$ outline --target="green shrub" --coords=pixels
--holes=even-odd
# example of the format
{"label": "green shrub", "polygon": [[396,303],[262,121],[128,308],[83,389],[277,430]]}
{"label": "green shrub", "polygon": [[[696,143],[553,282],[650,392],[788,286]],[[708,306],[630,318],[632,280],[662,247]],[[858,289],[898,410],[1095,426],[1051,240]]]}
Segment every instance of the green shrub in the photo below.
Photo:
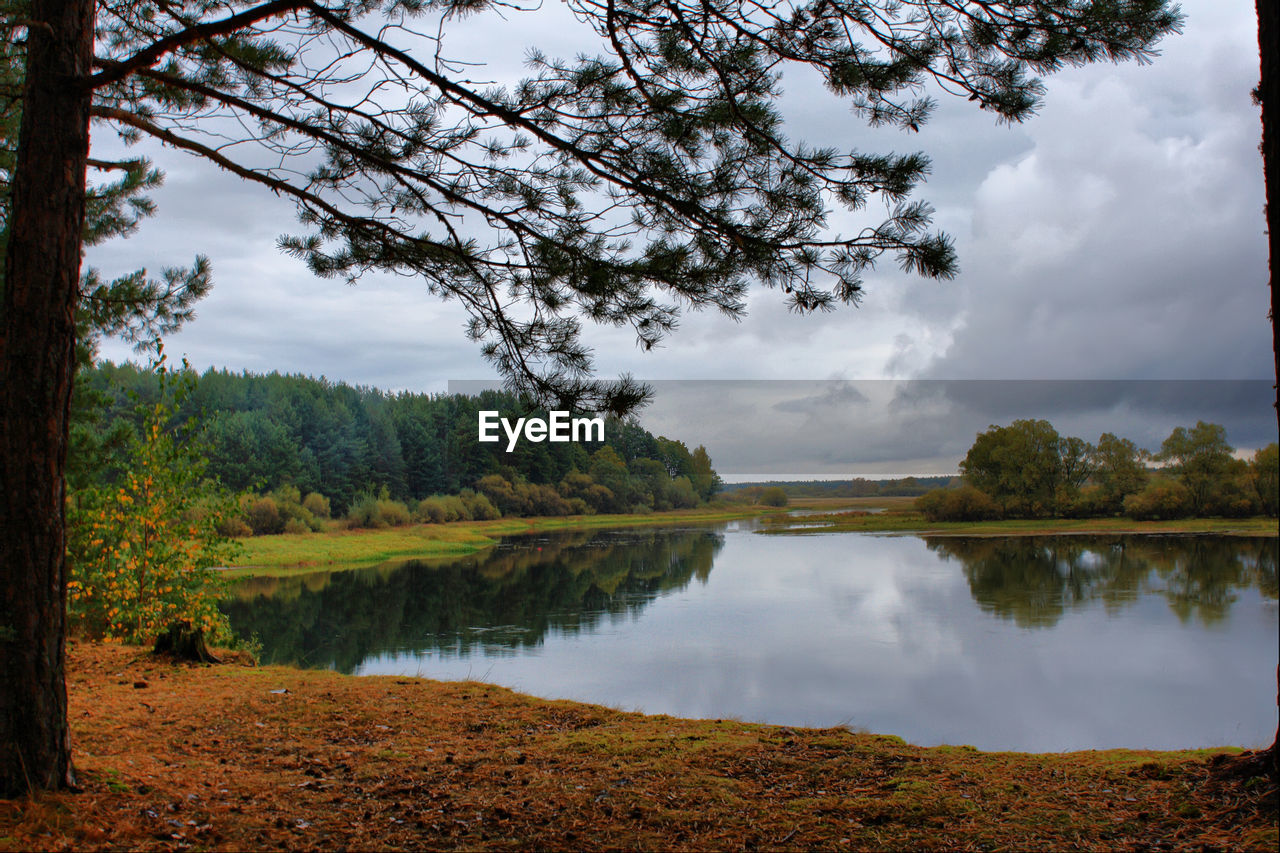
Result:
{"label": "green shrub", "polygon": [[1124,502],[1124,513],[1135,520],[1163,520],[1189,517],[1193,510],[1192,496],[1186,487],[1175,481],[1160,479],[1150,482],[1143,491],[1127,496]]}
{"label": "green shrub", "polygon": [[1252,516],[1261,513],[1261,505],[1247,480],[1230,480],[1220,484],[1218,488],[1212,492],[1207,503],[1208,514],[1232,518],[1239,518]]}
{"label": "green shrub", "polygon": [[459,496],[471,518],[475,520],[493,520],[503,517],[501,513],[486,496],[469,489],[463,489]]}
{"label": "green shrub", "polygon": [[523,494],[530,514],[536,516],[560,516],[572,514],[573,510],[568,500],[561,496],[552,486],[537,484],[519,484],[518,488]]}
{"label": "green shrub", "polygon": [[316,492],[310,492],[303,501],[301,505],[317,519],[329,519],[331,511],[330,502],[328,498]]}
{"label": "green shrub", "polygon": [[347,520],[352,527],[373,528],[382,528],[408,525],[412,519],[407,506],[403,503],[390,498],[388,489],[384,486],[376,496],[371,490],[363,492],[357,496],[346,516]]}
{"label": "green shrub", "polygon": [[414,520],[425,523],[445,523],[449,522],[471,520],[471,513],[464,501],[458,496],[437,495],[421,500],[413,513]]}
{"label": "green shrub", "polygon": [[291,518],[285,523],[284,532],[288,534],[303,534],[313,532],[307,524],[300,520],[295,518]]}
{"label": "green shrub", "polygon": [[278,504],[273,498],[266,496],[254,497],[248,496],[244,509],[244,518],[254,535],[267,535],[281,533],[284,529],[286,519],[280,513]]}
{"label": "green shrub", "polygon": [[498,474],[492,474],[481,478],[476,484],[476,490],[485,496],[495,506],[499,509],[503,516],[523,516],[529,514],[529,505],[525,498],[510,481]]}
{"label": "green shrub", "polygon": [[414,520],[421,523],[444,523],[448,520],[446,511],[443,501],[438,497],[432,496],[419,501],[412,514]]}
{"label": "green shrub", "polygon": [[411,516],[407,507],[403,502],[396,501],[389,499],[380,499],[377,503],[379,518],[388,526],[396,527],[408,525],[411,521]]}
{"label": "green shrub", "polygon": [[1106,489],[1098,485],[1089,485],[1084,487],[1072,498],[1062,502],[1064,516],[1072,518],[1089,518],[1107,516],[1115,514],[1117,508],[1115,499]]}
{"label": "green shrub", "polygon": [[1000,518],[999,508],[991,497],[975,487],[966,484],[956,488],[934,489],[915,499],[915,507],[930,521],[976,521]]}
{"label": "green shrub", "polygon": [[284,528],[288,530],[290,521],[298,522],[292,526],[296,530],[301,526],[307,529],[301,532],[324,530],[324,523],[305,506],[298,488],[291,485],[282,485],[268,495],[275,501],[281,516],[285,520]]}
{"label": "green shrub", "polygon": [[681,475],[673,479],[669,495],[673,507],[677,509],[695,507],[698,502],[698,497],[688,476]]}
{"label": "green shrub", "polygon": [[232,515],[224,518],[219,522],[216,528],[218,535],[229,538],[241,538],[248,537],[253,535],[253,530],[240,515]]}
{"label": "green shrub", "polygon": [[788,505],[789,501],[788,497],[784,489],[779,486],[770,486],[763,489],[759,498],[760,505],[775,507],[784,507]]}

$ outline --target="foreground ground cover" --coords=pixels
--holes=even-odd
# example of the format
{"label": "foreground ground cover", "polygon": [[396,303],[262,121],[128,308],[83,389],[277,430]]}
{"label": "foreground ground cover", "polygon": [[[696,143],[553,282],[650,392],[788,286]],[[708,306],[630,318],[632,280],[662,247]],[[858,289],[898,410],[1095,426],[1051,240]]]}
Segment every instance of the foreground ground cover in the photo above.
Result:
{"label": "foreground ground cover", "polygon": [[591,705],[539,700],[480,682],[448,683],[232,664],[208,667],[169,662],[138,648],[72,643],[68,674],[75,757],[85,791],[0,802],[0,849],[457,849],[832,849],[1274,849],[1278,841],[1275,787],[1262,779],[1222,780],[1215,771],[1234,760],[1223,753],[1106,751],[1043,755],[980,752],[966,747],[921,748],[876,735],[639,715]]}

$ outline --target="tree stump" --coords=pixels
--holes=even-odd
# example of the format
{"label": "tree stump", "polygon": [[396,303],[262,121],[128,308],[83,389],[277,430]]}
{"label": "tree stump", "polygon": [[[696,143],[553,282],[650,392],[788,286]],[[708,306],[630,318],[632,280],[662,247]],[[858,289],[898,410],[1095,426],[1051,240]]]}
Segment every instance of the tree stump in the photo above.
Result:
{"label": "tree stump", "polygon": [[205,663],[221,663],[221,660],[210,652],[205,642],[203,628],[193,628],[189,620],[180,620],[173,623],[156,638],[153,654],[170,654],[177,659]]}

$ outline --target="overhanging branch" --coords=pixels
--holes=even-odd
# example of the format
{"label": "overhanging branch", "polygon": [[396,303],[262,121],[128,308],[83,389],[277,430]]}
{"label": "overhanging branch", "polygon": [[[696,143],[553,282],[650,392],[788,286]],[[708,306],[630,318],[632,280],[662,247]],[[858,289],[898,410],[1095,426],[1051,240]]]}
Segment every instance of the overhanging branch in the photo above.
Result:
{"label": "overhanging branch", "polygon": [[229,34],[248,26],[295,10],[307,4],[299,0],[273,0],[273,1],[218,21],[205,24],[197,24],[162,39],[124,60],[116,61],[95,57],[94,65],[105,69],[87,80],[87,87],[94,90],[121,80],[138,70],[152,66],[169,53],[191,43]]}

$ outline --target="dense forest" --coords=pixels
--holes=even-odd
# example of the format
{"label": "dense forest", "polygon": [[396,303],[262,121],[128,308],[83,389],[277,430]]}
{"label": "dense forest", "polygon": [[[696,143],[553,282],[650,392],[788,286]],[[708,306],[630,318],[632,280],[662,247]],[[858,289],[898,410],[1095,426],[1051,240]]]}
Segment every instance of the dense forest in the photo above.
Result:
{"label": "dense forest", "polygon": [[[209,475],[231,490],[272,496],[265,519],[256,518],[252,501],[245,505],[254,532],[273,532],[289,521],[289,509],[307,503],[312,515],[376,515],[380,508],[394,518],[397,503],[427,521],[500,514],[535,515],[658,510],[693,506],[710,498],[721,485],[705,448],[688,449],[681,441],[654,436],[630,420],[608,419],[603,441],[549,443],[521,441],[508,453],[505,444],[477,442],[478,411],[499,410],[507,418],[547,415],[508,392],[486,391],[476,396],[393,393],[310,377],[210,371],[186,374],[190,388],[177,405],[176,422],[198,420],[203,424]],[[162,394],[155,371],[129,363],[103,362],[81,371],[77,386],[78,416],[70,480],[75,488],[106,486],[123,476],[123,464],[113,450],[119,436],[138,430],[141,412]],[[427,500],[433,496],[461,496],[467,500]]]}

